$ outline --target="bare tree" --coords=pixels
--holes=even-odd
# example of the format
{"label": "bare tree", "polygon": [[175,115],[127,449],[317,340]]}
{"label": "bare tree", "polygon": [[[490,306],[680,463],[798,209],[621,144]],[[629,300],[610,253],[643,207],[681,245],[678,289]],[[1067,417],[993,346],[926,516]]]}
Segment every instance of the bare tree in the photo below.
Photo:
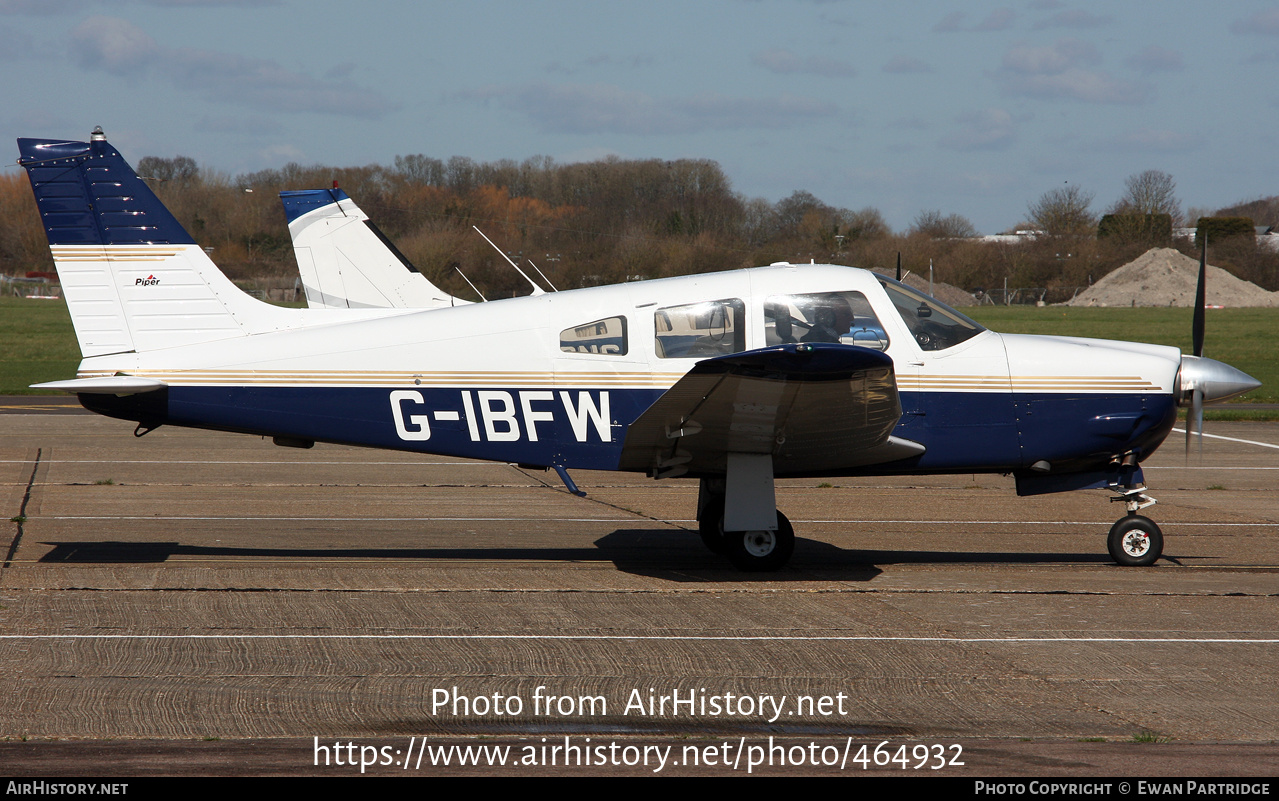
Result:
{"label": "bare tree", "polygon": [[197,163],[189,157],[179,155],[172,158],[167,158],[147,156],[140,159],[137,164],[137,172],[142,178],[158,181],[190,182],[199,176],[199,169]]}
{"label": "bare tree", "polygon": [[1169,214],[1175,223],[1181,220],[1180,200],[1175,196],[1176,182],[1170,174],[1157,170],[1147,171],[1129,176],[1125,182],[1125,192],[1107,212],[1113,214]]}
{"label": "bare tree", "polygon": [[967,218],[957,214],[953,214],[943,217],[939,210],[925,210],[918,213],[908,233],[915,234],[922,234],[934,239],[966,238],[976,236],[977,232],[974,225]]}
{"label": "bare tree", "polygon": [[1030,220],[1036,227],[1053,236],[1078,236],[1091,234],[1097,225],[1097,217],[1089,211],[1089,207],[1096,194],[1087,192],[1077,185],[1068,185],[1045,192],[1036,202],[1029,205],[1028,210]]}
{"label": "bare tree", "polygon": [[877,208],[868,206],[856,211],[841,210],[842,221],[845,235],[853,240],[882,238],[891,235],[891,229]]}

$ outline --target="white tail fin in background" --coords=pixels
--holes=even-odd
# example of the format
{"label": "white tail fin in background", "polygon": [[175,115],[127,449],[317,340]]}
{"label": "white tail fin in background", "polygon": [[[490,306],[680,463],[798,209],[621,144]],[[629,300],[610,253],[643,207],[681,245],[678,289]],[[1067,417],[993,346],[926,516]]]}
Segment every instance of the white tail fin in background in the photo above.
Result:
{"label": "white tail fin in background", "polygon": [[281,194],[308,304],[312,308],[385,308],[428,309],[461,305],[469,302],[449,295],[426,279],[382,233],[341,188],[324,190],[285,191]]}

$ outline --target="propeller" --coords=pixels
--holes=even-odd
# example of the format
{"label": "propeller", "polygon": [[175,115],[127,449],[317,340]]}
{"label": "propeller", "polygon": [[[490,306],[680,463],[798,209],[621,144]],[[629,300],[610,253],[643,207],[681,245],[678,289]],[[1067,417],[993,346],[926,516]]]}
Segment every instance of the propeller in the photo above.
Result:
{"label": "propeller", "polygon": [[[1207,234],[1206,230],[1201,240],[1201,250],[1192,324],[1192,346],[1194,358],[1202,358],[1206,323],[1205,316],[1206,294],[1206,254]],[[1203,423],[1203,387],[1197,384],[1191,390],[1191,407],[1187,414],[1186,435],[1186,459],[1189,460],[1192,438],[1197,434],[1200,460],[1202,459]]]}
{"label": "propeller", "polygon": [[902,273],[901,254],[899,250],[897,254],[896,269],[896,280],[901,283],[902,280]]}
{"label": "propeller", "polygon": [[1183,355],[1181,360],[1179,405],[1188,405],[1186,432],[1186,457],[1188,462],[1193,438],[1198,438],[1200,455],[1202,456],[1203,424],[1203,407],[1205,403],[1227,400],[1261,386],[1261,382],[1241,371],[1222,362],[1203,357],[1205,325],[1206,281],[1206,237],[1201,242],[1201,255],[1192,328],[1193,355]]}

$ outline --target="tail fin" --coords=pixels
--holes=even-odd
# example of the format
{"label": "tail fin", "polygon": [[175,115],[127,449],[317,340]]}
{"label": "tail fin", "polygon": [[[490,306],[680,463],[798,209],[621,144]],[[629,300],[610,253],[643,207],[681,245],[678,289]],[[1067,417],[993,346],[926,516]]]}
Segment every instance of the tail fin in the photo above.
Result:
{"label": "tail fin", "polygon": [[382,233],[340,188],[328,190],[285,191],[281,194],[308,303],[311,308],[408,308],[427,309],[461,305],[469,302],[451,296],[429,282]]}
{"label": "tail fin", "polygon": [[217,267],[97,128],[88,142],[19,138],[20,163],[27,171],[83,356],[87,357],[150,350],[229,338],[295,325],[285,310],[256,301],[239,290]]}

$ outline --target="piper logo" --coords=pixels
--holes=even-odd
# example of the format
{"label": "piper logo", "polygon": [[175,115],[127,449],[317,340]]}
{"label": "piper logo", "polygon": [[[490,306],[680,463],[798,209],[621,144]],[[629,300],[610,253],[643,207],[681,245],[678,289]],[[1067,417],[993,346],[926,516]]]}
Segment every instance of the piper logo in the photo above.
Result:
{"label": "piper logo", "polygon": [[153,275],[150,275],[146,278],[139,278],[135,280],[135,286],[149,286],[158,285],[159,281],[160,280]]}

